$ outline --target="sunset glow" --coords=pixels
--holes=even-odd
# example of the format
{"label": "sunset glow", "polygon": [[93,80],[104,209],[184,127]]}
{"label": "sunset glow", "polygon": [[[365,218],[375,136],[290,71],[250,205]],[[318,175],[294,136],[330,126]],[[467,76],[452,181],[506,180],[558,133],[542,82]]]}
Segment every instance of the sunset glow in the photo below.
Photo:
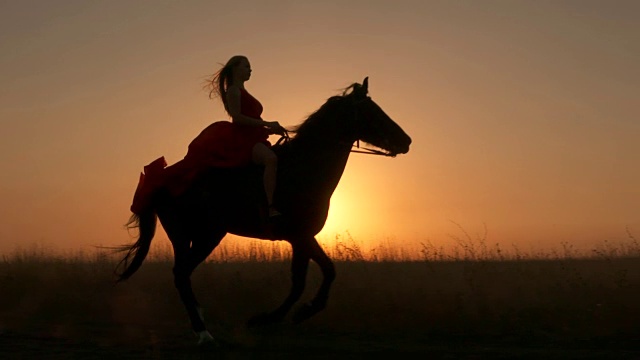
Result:
{"label": "sunset glow", "polygon": [[640,168],[638,164],[640,125],[640,41],[640,2],[630,1],[497,1],[255,1],[229,2],[121,1],[83,2],[65,1],[13,1],[0,4],[0,161],[3,169],[0,175],[0,253],[33,243],[63,248],[79,248],[126,243],[130,239],[123,228],[141,167],[161,155],[171,164],[185,156],[188,143],[211,122],[228,118],[220,102],[208,100],[201,82],[232,55],[243,54],[250,58],[254,73],[246,86],[264,105],[263,118],[294,127],[345,86],[369,76],[371,97],[414,139],[409,153],[393,159],[353,154],[334,196],[326,228],[318,236],[326,240],[346,231],[362,243],[391,239],[400,246],[417,244],[428,239],[445,245],[462,225],[470,234],[482,233],[486,224],[490,242],[528,246],[553,246],[564,240],[586,245],[605,240],[625,240],[628,230],[640,235]]}

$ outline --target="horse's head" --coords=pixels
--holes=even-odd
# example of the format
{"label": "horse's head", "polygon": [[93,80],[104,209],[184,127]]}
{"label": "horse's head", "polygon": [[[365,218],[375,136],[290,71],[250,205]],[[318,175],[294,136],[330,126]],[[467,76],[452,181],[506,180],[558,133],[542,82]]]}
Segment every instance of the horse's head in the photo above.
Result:
{"label": "horse's head", "polygon": [[408,152],[411,138],[368,96],[368,76],[361,84],[356,83],[349,87],[353,90],[349,94],[345,94],[345,98],[351,98],[355,106],[355,115],[352,120],[352,133],[354,137],[354,141],[359,140],[383,150],[386,155],[394,156],[398,154],[404,154]]}

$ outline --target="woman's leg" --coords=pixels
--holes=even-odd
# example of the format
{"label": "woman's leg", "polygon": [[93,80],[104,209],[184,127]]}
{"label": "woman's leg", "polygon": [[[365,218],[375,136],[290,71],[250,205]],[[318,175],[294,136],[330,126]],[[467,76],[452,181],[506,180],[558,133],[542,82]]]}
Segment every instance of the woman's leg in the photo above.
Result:
{"label": "woman's leg", "polygon": [[263,143],[258,143],[253,147],[252,154],[252,159],[254,163],[262,165],[265,167],[263,180],[264,182],[264,187],[269,207],[269,216],[279,215],[279,212],[272,207],[273,201],[273,197],[276,185],[277,165],[278,160],[276,154],[267,146]]}

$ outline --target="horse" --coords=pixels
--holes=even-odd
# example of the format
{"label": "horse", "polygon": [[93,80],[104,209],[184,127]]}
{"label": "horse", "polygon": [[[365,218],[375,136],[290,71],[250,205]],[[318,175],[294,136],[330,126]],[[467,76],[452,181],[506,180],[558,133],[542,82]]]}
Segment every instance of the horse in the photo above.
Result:
{"label": "horse", "polygon": [[[293,315],[293,323],[300,323],[326,308],[331,285],[336,276],[334,265],[315,238],[326,222],[331,197],[340,180],[351,152],[362,152],[394,157],[408,152],[411,139],[368,95],[368,76],[361,84],[355,82],[338,95],[331,97],[292,132],[294,136],[273,146],[278,159],[277,187],[274,194],[274,205],[284,215],[276,221],[265,223],[266,198],[262,182],[262,167],[257,165],[235,168],[211,168],[204,171],[180,195],[175,196],[161,189],[151,195],[150,205],[132,216],[131,224],[139,229],[138,240],[132,245],[126,245],[119,250],[128,252],[119,265],[126,268],[118,274],[118,281],[126,280],[139,269],[148,252],[159,219],[171,242],[174,253],[174,283],[189,317],[193,331],[199,336],[198,344],[215,341],[206,328],[202,312],[191,287],[190,276],[197,266],[207,258],[227,233],[265,240],[283,240],[289,242],[292,248],[291,274],[292,284],[289,294],[278,308],[270,312],[257,315],[249,319],[249,326],[281,322],[302,295],[310,259],[318,264],[323,275],[322,283],[314,298],[299,308]],[[361,141],[376,148],[353,149]]]}

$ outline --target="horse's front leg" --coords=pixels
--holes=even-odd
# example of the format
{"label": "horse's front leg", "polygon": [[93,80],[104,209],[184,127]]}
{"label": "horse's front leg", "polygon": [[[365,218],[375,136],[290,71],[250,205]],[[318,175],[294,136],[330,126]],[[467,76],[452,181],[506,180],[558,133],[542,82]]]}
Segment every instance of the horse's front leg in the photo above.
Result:
{"label": "horse's front leg", "polygon": [[323,274],[323,280],[318,292],[312,301],[301,306],[295,313],[293,319],[294,323],[299,323],[311,317],[322,310],[326,307],[331,286],[336,276],[335,268],[333,263],[314,237],[308,244],[310,257],[319,265]]}
{"label": "horse's front leg", "polygon": [[248,323],[250,326],[263,325],[282,321],[283,319],[293,306],[300,298],[304,290],[310,257],[306,247],[296,245],[292,245],[293,250],[291,271],[292,277],[292,285],[290,293],[281,305],[272,312],[257,315],[251,318]]}

